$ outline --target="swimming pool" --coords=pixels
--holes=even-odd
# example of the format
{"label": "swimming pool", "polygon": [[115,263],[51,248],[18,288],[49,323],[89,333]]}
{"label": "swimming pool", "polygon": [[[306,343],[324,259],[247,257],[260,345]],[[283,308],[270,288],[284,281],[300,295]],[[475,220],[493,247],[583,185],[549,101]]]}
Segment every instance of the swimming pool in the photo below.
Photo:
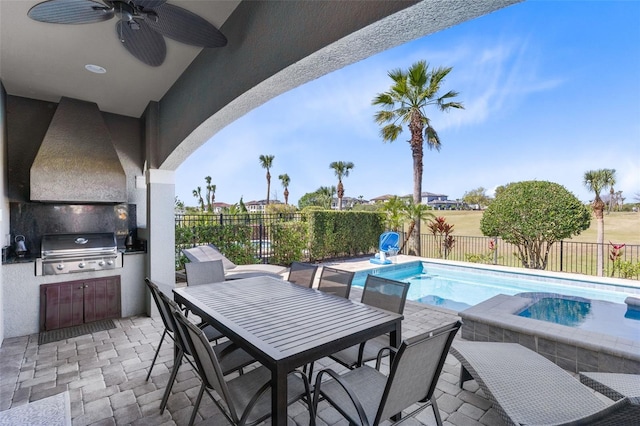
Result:
{"label": "swimming pool", "polygon": [[[570,296],[574,300],[581,298],[589,303],[588,312],[581,316],[583,320],[571,322],[570,318],[559,319],[551,313],[554,308],[551,303],[546,307],[547,319],[537,318],[545,321],[555,317],[557,323],[590,330],[601,332],[614,324],[616,329],[624,325],[627,331],[622,334],[637,338],[640,333],[640,321],[636,318],[625,318],[626,306],[623,301],[629,296],[638,297],[639,289],[618,287],[587,281],[557,278],[512,272],[506,272],[475,268],[446,265],[418,261],[358,272],[353,281],[353,286],[363,286],[368,273],[411,283],[408,295],[409,300],[450,309],[459,312],[476,305],[499,294],[514,296],[538,293]],[[574,305],[573,309],[584,309],[585,305],[578,307]]]}

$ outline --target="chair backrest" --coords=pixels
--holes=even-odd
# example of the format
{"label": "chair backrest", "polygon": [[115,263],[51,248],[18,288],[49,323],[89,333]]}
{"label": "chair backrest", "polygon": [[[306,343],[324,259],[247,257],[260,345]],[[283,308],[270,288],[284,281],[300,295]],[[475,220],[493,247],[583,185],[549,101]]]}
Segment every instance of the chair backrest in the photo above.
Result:
{"label": "chair backrest", "polygon": [[373,275],[368,275],[364,287],[361,300],[362,303],[399,314],[403,313],[408,291],[410,284]]}
{"label": "chair backrest", "polygon": [[417,402],[431,399],[454,337],[461,325],[460,320],[403,341],[393,361],[379,408],[373,424],[377,424],[404,410]]}
{"label": "chair backrest", "polygon": [[181,313],[177,311],[174,315],[178,329],[186,336],[185,340],[196,362],[199,375],[200,375],[204,385],[210,389],[214,389],[224,401],[229,411],[234,424],[238,424],[240,417],[231,397],[227,386],[218,360],[207,338],[202,330],[190,321]]}
{"label": "chair backrest", "polygon": [[316,272],[319,266],[312,264],[297,262],[293,262],[291,265],[288,276],[287,281],[305,287],[311,288],[313,284]]}
{"label": "chair backrest", "polygon": [[149,289],[160,315],[166,329],[172,333],[176,332],[175,331],[174,322],[170,313],[160,298],[162,294],[157,285],[153,283],[148,277],[144,279],[146,284]]}
{"label": "chair backrest", "polygon": [[382,251],[387,252],[391,250],[395,250],[397,252],[399,249],[399,245],[400,237],[398,233],[390,231],[391,232],[386,232],[380,235],[379,242],[379,249]]}
{"label": "chair backrest", "polygon": [[325,266],[322,270],[318,286],[318,290],[336,295],[341,297],[348,298],[355,273],[350,271],[346,271]]}
{"label": "chair backrest", "polygon": [[175,330],[174,335],[174,340],[179,349],[185,353],[191,356],[191,352],[189,347],[187,344],[186,337],[180,329],[176,321],[175,316],[176,311],[182,315],[182,312],[178,304],[163,293],[159,293],[159,298],[165,309],[169,314],[168,322],[171,322],[171,327]]}
{"label": "chair backrest", "polygon": [[225,275],[222,260],[212,260],[214,261],[196,262],[190,262],[185,264],[186,277],[188,286],[207,284],[225,281]]}

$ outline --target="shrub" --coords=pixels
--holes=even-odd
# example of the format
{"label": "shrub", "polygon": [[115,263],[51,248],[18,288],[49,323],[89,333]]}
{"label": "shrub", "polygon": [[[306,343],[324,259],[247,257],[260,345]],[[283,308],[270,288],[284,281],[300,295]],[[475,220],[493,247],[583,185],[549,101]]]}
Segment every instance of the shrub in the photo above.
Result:
{"label": "shrub", "polygon": [[506,185],[484,212],[481,221],[481,232],[487,236],[499,236],[506,241],[515,245],[518,251],[517,255],[524,268],[546,269],[549,251],[554,243],[577,234],[589,228],[591,218],[589,210],[572,194],[559,184],[543,181],[525,181]]}

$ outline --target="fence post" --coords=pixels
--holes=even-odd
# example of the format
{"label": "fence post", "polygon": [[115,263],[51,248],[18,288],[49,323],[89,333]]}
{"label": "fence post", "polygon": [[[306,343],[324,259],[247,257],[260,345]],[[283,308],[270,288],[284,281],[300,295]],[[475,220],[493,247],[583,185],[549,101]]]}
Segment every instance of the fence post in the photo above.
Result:
{"label": "fence post", "polygon": [[499,264],[498,263],[498,237],[494,237],[494,242],[495,246],[493,263],[495,265]]}
{"label": "fence post", "polygon": [[560,240],[560,272],[564,271],[563,270],[563,240]]}

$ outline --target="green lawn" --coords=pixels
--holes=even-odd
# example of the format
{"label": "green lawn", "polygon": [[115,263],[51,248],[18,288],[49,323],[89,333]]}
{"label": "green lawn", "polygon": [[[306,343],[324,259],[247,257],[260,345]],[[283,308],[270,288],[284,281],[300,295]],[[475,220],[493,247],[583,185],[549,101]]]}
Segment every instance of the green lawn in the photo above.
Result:
{"label": "green lawn", "polygon": [[[604,226],[605,234],[604,239],[605,243],[611,242],[615,243],[636,244],[640,244],[640,213],[626,212],[613,212],[610,214],[605,214],[604,221]],[[480,229],[480,222],[483,212],[479,211],[434,211],[435,216],[442,216],[446,218],[447,222],[454,225],[454,235],[465,236],[482,236]],[[569,241],[595,243],[597,234],[595,217],[593,218],[589,229]],[[422,227],[422,233],[428,233],[427,227]]]}

